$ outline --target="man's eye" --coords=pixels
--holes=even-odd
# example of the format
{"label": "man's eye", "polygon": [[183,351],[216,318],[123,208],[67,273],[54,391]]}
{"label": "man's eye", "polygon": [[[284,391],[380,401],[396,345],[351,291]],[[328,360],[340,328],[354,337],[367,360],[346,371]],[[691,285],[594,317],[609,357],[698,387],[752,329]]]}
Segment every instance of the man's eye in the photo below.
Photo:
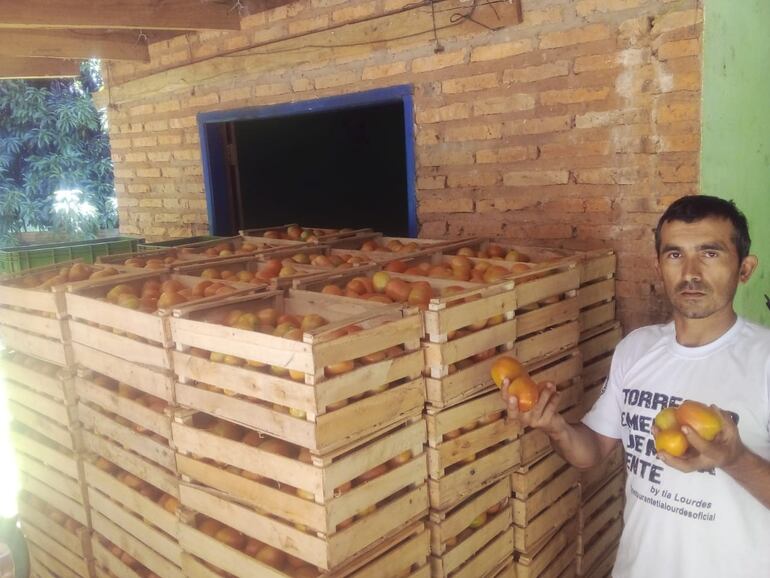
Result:
{"label": "man's eye", "polygon": [[670,259],[677,259],[682,255],[678,252],[672,251],[667,254],[667,257]]}
{"label": "man's eye", "polygon": [[705,254],[706,257],[710,258],[714,258],[718,256],[718,252],[714,251],[706,251]]}

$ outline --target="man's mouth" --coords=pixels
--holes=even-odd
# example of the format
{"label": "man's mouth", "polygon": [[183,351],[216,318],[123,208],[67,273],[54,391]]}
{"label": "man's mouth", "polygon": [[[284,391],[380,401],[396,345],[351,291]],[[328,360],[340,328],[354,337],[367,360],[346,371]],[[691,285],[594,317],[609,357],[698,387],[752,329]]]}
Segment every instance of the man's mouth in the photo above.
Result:
{"label": "man's mouth", "polygon": [[705,296],[705,292],[700,291],[684,290],[686,291],[681,291],[680,294],[681,295],[686,298],[695,298]]}

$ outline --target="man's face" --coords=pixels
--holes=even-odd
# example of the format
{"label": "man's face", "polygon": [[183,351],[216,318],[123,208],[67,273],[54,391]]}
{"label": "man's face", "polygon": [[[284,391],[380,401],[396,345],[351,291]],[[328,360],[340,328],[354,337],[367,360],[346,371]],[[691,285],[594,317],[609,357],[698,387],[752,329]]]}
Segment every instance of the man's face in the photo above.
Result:
{"label": "man's face", "polygon": [[732,311],[732,304],[738,283],[742,276],[737,250],[733,240],[734,229],[731,222],[725,219],[710,217],[695,222],[669,221],[663,225],[660,235],[660,251],[658,263],[666,293],[676,312],[688,319],[703,319],[720,312]]}

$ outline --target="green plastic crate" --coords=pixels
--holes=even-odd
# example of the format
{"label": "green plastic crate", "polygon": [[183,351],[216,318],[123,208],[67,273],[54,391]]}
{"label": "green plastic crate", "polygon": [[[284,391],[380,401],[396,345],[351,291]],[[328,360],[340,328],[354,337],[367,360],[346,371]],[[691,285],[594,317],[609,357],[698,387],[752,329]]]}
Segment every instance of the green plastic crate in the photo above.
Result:
{"label": "green plastic crate", "polygon": [[138,247],[138,251],[141,252],[149,251],[166,248],[177,247],[197,243],[220,239],[225,237],[217,236],[203,235],[201,236],[197,236],[173,239],[162,241],[139,244]]}
{"label": "green plastic crate", "polygon": [[29,269],[81,258],[86,263],[94,263],[98,257],[131,252],[136,252],[138,244],[144,242],[144,238],[126,237],[110,237],[83,241],[34,245],[0,248],[0,273],[15,273]]}

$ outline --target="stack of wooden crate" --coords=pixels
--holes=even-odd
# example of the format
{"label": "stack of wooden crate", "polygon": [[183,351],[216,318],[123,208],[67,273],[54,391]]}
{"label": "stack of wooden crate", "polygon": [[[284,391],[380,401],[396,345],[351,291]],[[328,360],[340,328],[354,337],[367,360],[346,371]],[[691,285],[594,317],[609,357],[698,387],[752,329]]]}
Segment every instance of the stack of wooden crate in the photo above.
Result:
{"label": "stack of wooden crate", "polygon": [[625,485],[624,450],[619,445],[604,462],[595,468],[580,473],[581,503],[578,520],[577,565],[578,575],[594,578],[605,578],[610,576],[616,554],[623,523],[622,517],[625,500]]}
{"label": "stack of wooden crate", "polygon": [[[293,290],[227,298],[217,303],[176,309],[170,325],[175,343],[176,400],[181,408],[171,429],[177,452],[183,522],[179,529],[184,571],[189,576],[213,576],[220,571],[244,578],[255,576],[426,576],[427,537],[423,523],[429,505],[426,478],[423,359],[420,347],[421,321],[415,310]],[[294,334],[266,330],[268,322],[290,331]],[[293,319],[305,329],[287,327]]]}
{"label": "stack of wooden crate", "polygon": [[[155,310],[157,295],[163,283],[171,281],[178,287],[190,287],[200,280],[171,275],[166,272],[151,271],[144,273],[128,273],[82,285],[67,286],[65,295],[74,358],[79,368],[74,378],[86,457],[84,467],[94,533],[92,543],[98,576],[145,577],[155,576],[182,577],[180,548],[178,544],[176,506],[179,497],[175,457],[171,439],[171,412],[174,402],[171,356],[172,342],[167,320]],[[130,287],[139,304],[139,311],[118,297]]]}
{"label": "stack of wooden crate", "polygon": [[0,284],[0,338],[6,350],[2,358],[3,385],[12,418],[11,437],[20,478],[19,512],[23,531],[28,541],[32,571],[41,576],[60,576],[67,578],[92,575],[92,556],[88,537],[89,515],[84,482],[81,450],[82,440],[76,413],[72,354],[63,299],[51,290],[57,285],[66,282],[71,269],[73,278],[84,278],[97,269],[78,265],[73,271],[70,264],[60,264],[6,277]]}
{"label": "stack of wooden crate", "polygon": [[[599,397],[608,377],[614,349],[622,337],[622,329],[615,317],[615,282],[616,256],[612,250],[598,250],[584,253],[579,296],[581,307],[581,324],[580,349],[583,359],[583,381],[585,389],[582,412],[588,412]],[[578,517],[577,568],[578,575],[602,578],[609,575],[612,569],[622,526],[622,512],[624,500],[624,453],[622,447],[618,447],[605,462],[580,475],[581,496]]]}

